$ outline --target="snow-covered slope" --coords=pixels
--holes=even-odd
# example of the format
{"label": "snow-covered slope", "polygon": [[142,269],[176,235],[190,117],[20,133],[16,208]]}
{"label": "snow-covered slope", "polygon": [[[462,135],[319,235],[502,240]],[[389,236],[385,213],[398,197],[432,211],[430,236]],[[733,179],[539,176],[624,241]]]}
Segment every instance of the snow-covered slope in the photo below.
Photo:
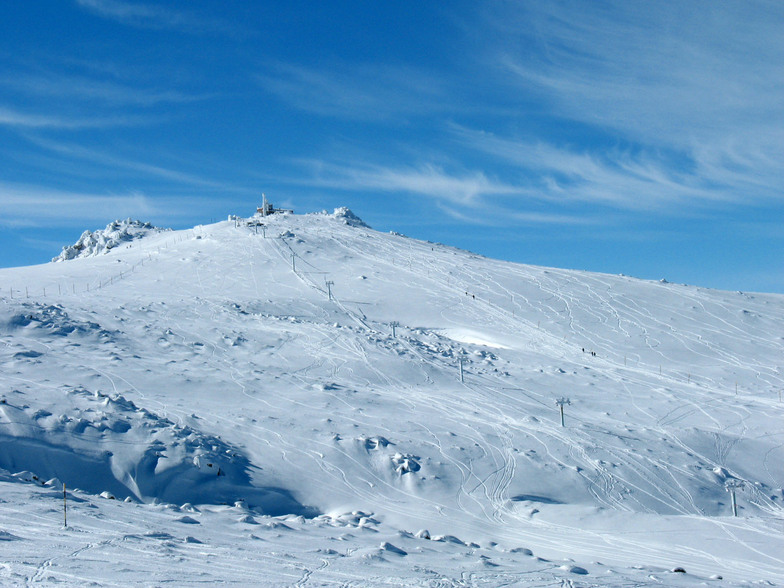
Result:
{"label": "snow-covered slope", "polygon": [[[578,580],[583,585],[692,585],[718,575],[735,584],[760,580],[784,582],[782,377],[784,296],[715,291],[667,283],[506,263],[436,244],[375,232],[345,208],[332,214],[276,215],[169,232],[151,231],[103,254],[55,264],[0,270],[0,464],[4,503],[0,504],[0,578],[107,581],[119,574],[127,581],[249,581],[260,549],[269,554],[260,583],[531,583],[539,586]],[[110,561],[125,542],[151,560],[77,566],[66,555],[92,549],[91,561]],[[58,517],[60,481],[77,489],[67,530]],[[733,517],[727,485],[735,484],[739,517]],[[210,553],[221,573],[204,566],[203,554]],[[558,399],[568,400],[561,427]]]}

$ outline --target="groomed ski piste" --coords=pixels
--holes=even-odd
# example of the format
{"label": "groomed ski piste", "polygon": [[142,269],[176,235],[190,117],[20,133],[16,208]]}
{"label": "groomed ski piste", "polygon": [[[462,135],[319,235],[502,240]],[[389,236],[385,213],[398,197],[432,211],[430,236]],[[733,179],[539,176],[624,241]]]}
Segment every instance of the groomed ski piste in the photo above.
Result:
{"label": "groomed ski piste", "polygon": [[508,263],[442,245],[374,231],[345,208],[332,213],[254,215],[172,232],[129,220],[87,234],[50,264],[0,270],[0,583],[125,586],[241,584],[287,586],[784,586],[784,375],[784,295],[718,291],[659,281]]}

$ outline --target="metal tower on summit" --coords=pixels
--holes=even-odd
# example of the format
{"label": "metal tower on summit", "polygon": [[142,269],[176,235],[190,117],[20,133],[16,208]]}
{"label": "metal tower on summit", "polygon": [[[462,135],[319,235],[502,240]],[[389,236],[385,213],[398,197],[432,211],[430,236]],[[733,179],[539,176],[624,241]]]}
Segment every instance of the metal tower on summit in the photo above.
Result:
{"label": "metal tower on summit", "polygon": [[257,208],[257,213],[261,214],[262,217],[266,217],[268,214],[272,214],[274,211],[272,204],[267,202],[266,194],[262,193],[263,201],[262,207]]}
{"label": "metal tower on summit", "polygon": [[272,203],[268,201],[265,194],[263,192],[262,196],[263,200],[262,206],[257,208],[256,213],[261,216],[264,217],[274,214],[282,213],[284,214],[289,213],[293,213],[293,210],[280,208],[281,209],[275,209]]}

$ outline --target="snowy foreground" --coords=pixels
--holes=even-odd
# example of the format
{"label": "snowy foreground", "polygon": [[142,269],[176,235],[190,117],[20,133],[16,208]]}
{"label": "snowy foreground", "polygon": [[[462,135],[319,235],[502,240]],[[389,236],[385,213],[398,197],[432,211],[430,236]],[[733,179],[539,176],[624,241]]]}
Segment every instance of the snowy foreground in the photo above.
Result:
{"label": "snowy foreground", "polygon": [[[124,220],[89,235],[48,265],[0,270],[0,584],[139,585],[342,585],[719,586],[784,585],[784,374],[784,296],[731,292],[495,261],[449,247],[376,232],[343,208],[334,214],[280,215],[167,231]],[[728,486],[735,484],[738,516],[734,518]],[[67,487],[67,527],[63,518],[63,482]],[[561,427],[558,399],[567,400]]]}

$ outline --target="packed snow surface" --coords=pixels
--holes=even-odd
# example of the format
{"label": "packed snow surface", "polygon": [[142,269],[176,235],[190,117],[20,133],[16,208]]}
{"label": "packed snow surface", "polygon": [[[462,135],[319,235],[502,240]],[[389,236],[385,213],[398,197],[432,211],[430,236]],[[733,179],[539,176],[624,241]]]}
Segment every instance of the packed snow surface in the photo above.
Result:
{"label": "packed snow surface", "polygon": [[[346,208],[328,214],[254,216],[178,231],[164,231],[136,221],[118,221],[65,249],[56,263],[0,271],[0,582],[120,585],[198,584],[329,585],[739,586],[784,584],[784,403],[784,296],[721,291],[570,270],[550,269],[492,260],[449,247],[374,231]],[[67,491],[67,527],[63,517],[63,483]]]}

